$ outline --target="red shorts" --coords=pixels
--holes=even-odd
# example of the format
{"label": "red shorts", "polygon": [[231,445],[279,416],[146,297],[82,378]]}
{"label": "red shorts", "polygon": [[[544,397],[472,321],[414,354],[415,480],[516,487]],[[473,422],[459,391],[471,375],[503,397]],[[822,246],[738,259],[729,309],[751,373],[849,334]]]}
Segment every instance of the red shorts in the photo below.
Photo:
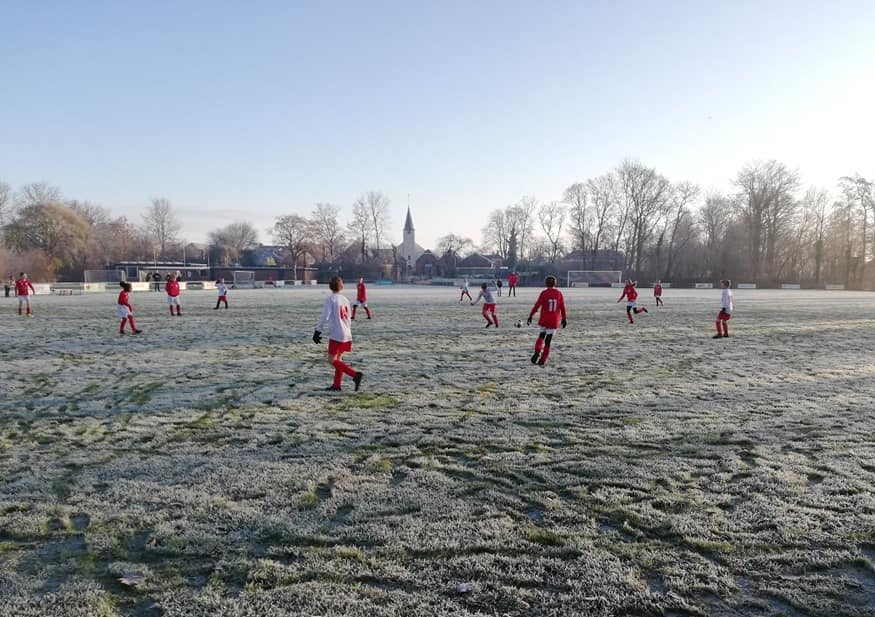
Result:
{"label": "red shorts", "polygon": [[334,355],[338,353],[342,353],[351,351],[352,347],[352,341],[336,341],[329,338],[328,345],[328,355]]}
{"label": "red shorts", "polygon": [[496,307],[497,305],[495,303],[489,304],[484,303],[483,308],[483,312],[490,312],[494,313],[496,311]]}
{"label": "red shorts", "polygon": [[725,313],[721,311],[717,316],[717,320],[720,321],[727,321],[730,319],[731,315],[729,312]]}

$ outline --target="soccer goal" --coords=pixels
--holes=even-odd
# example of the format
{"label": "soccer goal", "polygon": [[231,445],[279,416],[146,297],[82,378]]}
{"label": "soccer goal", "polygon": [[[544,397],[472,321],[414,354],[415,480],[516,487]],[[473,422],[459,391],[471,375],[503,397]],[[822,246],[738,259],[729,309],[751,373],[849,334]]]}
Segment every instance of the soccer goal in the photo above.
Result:
{"label": "soccer goal", "polygon": [[117,287],[119,282],[128,280],[124,269],[104,270],[84,270],[84,284],[83,289],[87,292],[102,292],[111,287]]}
{"label": "soccer goal", "polygon": [[589,287],[593,286],[604,287],[611,287],[622,282],[622,271],[616,270],[569,270],[567,274],[567,281],[568,287]]}
{"label": "soccer goal", "polygon": [[245,271],[241,270],[239,271],[233,271],[233,288],[255,288],[255,271]]}

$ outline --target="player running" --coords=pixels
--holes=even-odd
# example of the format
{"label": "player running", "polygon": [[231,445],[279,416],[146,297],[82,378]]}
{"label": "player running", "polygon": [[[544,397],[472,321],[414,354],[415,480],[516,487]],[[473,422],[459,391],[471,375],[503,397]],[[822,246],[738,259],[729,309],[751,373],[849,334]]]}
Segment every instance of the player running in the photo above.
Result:
{"label": "player running", "polygon": [[485,327],[488,328],[493,325],[498,328],[499,324],[496,312],[496,301],[494,295],[493,288],[490,288],[485,282],[481,284],[481,290],[477,298],[471,302],[472,306],[478,303],[482,299],[485,301],[482,309],[482,316],[486,319],[487,323]]}
{"label": "player running", "polygon": [[317,344],[321,343],[322,331],[325,326],[329,327],[328,356],[328,362],[335,368],[333,384],[326,389],[332,391],[340,391],[342,380],[344,374],[352,376],[354,384],[354,390],[358,392],[362,380],[364,376],[362,372],[356,371],[342,360],[342,355],[352,349],[352,338],[350,324],[350,307],[348,299],[341,294],[343,287],[342,277],[333,276],[328,284],[332,292],[325,300],[321,316],[313,335],[313,341]]}
{"label": "player running", "polygon": [[459,302],[461,303],[464,297],[467,296],[470,301],[474,301],[473,300],[469,291],[469,282],[467,277],[464,277],[461,287],[460,286],[461,292]]}
{"label": "player running", "polygon": [[637,301],[638,293],[634,283],[631,279],[627,279],[625,286],[621,295],[617,302],[618,303],[625,298],[627,299],[627,305],[626,310],[629,323],[634,323],[634,320],[632,316],[633,311],[636,315],[641,312],[647,313],[648,311],[646,307],[642,307],[638,308]]}
{"label": "player running", "polygon": [[556,288],[556,279],[553,275],[545,278],[546,288],[540,293],[536,302],[531,310],[526,323],[531,326],[534,314],[540,309],[540,316],[538,322],[540,333],[535,343],[534,352],[531,358],[532,362],[544,367],[550,354],[552,338],[559,326],[565,328],[567,324],[566,308],[563,293]]}
{"label": "player running", "polygon": [[357,284],[357,297],[352,309],[352,314],[351,319],[355,320],[356,312],[359,306],[363,307],[367,315],[367,319],[371,319],[371,313],[367,305],[367,293],[366,286],[362,277],[360,277]]}

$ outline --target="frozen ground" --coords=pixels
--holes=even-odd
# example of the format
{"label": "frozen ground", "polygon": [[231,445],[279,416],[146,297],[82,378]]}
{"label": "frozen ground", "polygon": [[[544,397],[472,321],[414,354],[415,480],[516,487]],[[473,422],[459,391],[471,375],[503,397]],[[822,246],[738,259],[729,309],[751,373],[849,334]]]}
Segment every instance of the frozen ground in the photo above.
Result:
{"label": "frozen ground", "polygon": [[730,339],[711,340],[720,291],[667,290],[665,307],[656,311],[646,288],[641,295],[652,311],[628,326],[617,290],[568,290],[569,326],[557,334],[550,364],[542,369],[528,362],[536,330],[511,326],[525,316],[539,290],[522,288],[517,298],[499,298],[500,330],[486,330],[478,308],[458,303],[457,289],[369,288],[374,320],[354,322],[354,350],[346,359],[366,374],[361,392],[324,393],[331,376],[324,349],[309,340],[327,289],[231,291],[231,310],[214,311],[214,292],[184,292],[184,316],[167,316],[163,293],[131,294],[142,336],[118,337],[113,294],[35,298],[35,319],[17,318],[12,298],[0,300],[0,615],[20,617],[205,616],[469,616],[473,615],[868,616],[875,614],[875,367],[875,295],[849,292],[736,291]]}

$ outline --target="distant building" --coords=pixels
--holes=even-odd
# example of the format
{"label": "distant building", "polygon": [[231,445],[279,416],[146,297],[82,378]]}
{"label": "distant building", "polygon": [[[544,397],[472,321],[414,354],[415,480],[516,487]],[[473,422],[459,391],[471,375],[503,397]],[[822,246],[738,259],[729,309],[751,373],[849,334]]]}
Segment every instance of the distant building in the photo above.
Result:
{"label": "distant building", "polygon": [[417,271],[416,266],[417,260],[425,251],[415,242],[415,230],[412,219],[410,208],[408,207],[404,226],[403,230],[402,241],[398,251],[398,261],[399,273],[402,279],[412,275]]}

